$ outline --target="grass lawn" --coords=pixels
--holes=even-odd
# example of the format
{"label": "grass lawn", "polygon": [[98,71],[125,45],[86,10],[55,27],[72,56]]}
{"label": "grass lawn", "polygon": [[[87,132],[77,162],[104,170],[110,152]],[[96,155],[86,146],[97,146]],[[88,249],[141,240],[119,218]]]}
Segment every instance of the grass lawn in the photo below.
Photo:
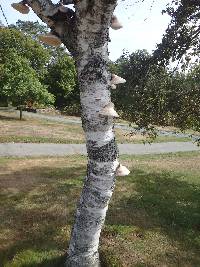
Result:
{"label": "grass lawn", "polygon": [[84,135],[82,130],[81,125],[73,124],[69,124],[59,123],[42,119],[41,120],[34,118],[24,118],[21,122],[18,117],[15,113],[8,113],[0,111],[0,129],[1,127],[0,136],[0,143],[10,142],[45,143],[84,143]]}
{"label": "grass lawn", "polygon": [[[0,143],[10,142],[14,142],[19,143],[19,142],[26,143],[64,143],[68,144],[73,143],[84,143],[85,141],[84,134],[81,125],[71,123],[67,124],[44,120],[45,119],[27,118],[25,117],[21,122],[18,117],[15,113],[11,113],[0,111]],[[124,130],[120,129],[116,129],[116,136],[118,143],[141,143],[145,141],[145,137],[139,134],[134,135],[130,136],[130,133]],[[191,141],[191,138],[179,138],[172,136],[160,136],[156,138],[155,142],[162,142],[185,141]],[[71,119],[73,117],[68,117]]]}
{"label": "grass lawn", "polygon": [[[103,267],[192,267],[200,267],[200,153],[195,151],[190,153],[182,153],[162,155],[128,156],[121,157],[121,162],[131,169],[131,175],[117,179],[116,188],[107,215],[105,226],[102,232],[100,249]],[[79,197],[85,172],[86,158],[81,156],[70,157],[20,158],[0,158],[0,266],[7,267],[61,267],[67,249],[77,201]]]}

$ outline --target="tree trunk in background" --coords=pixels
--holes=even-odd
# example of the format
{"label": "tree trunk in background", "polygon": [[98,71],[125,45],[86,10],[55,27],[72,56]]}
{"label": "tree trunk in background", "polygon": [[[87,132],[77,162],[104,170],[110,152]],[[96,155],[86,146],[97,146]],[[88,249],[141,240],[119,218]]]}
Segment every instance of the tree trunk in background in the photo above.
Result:
{"label": "tree trunk in background", "polygon": [[95,267],[100,266],[98,250],[100,233],[104,222],[109,201],[113,192],[115,180],[115,173],[117,165],[118,150],[115,142],[115,138],[113,130],[113,119],[108,117],[102,117],[98,114],[107,104],[111,102],[110,95],[110,82],[111,76],[108,70],[108,30],[112,13],[115,7],[114,3],[104,6],[102,1],[95,1],[95,6],[92,6],[91,10],[84,10],[83,3],[78,4],[77,10],[77,18],[78,22],[77,27],[77,52],[76,61],[80,92],[82,111],[82,124],[85,132],[88,157],[87,175],[85,179],[83,189],[76,214],[76,219],[74,227],[73,227],[66,266],[71,267]]}
{"label": "tree trunk in background", "polygon": [[20,113],[20,120],[22,120],[22,115],[23,109],[22,111],[22,106],[19,107]]}

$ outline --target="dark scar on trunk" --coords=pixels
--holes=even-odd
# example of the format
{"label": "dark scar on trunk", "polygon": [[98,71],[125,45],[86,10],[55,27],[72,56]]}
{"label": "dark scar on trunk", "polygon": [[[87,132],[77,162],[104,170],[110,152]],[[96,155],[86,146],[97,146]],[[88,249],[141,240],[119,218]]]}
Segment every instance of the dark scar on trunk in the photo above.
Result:
{"label": "dark scar on trunk", "polygon": [[117,145],[114,138],[109,143],[104,146],[100,147],[94,147],[92,141],[88,141],[87,146],[88,155],[89,159],[94,160],[101,162],[105,162],[117,160],[115,159],[118,157],[119,153]]}

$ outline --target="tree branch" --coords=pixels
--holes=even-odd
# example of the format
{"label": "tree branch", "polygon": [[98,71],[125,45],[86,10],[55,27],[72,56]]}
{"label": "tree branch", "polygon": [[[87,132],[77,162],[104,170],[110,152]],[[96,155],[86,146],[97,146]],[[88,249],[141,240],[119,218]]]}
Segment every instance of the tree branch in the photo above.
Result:
{"label": "tree branch", "polygon": [[59,37],[70,52],[73,53],[74,51],[74,44],[76,40],[75,35],[75,14],[73,10],[69,8],[65,7],[61,9],[61,3],[55,4],[53,4],[51,0],[26,0],[26,2],[32,9],[37,16],[53,30]]}

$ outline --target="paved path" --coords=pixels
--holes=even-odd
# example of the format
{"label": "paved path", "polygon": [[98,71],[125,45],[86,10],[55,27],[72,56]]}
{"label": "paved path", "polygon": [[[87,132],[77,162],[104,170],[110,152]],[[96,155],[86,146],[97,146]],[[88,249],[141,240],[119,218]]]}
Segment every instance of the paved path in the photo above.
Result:
{"label": "paved path", "polygon": [[[85,144],[49,144],[15,143],[4,143],[0,145],[0,156],[16,156],[20,157],[27,156],[61,156],[77,154],[86,155],[86,151]],[[142,145],[144,144],[119,144],[120,155],[125,154],[130,155],[153,154],[168,153],[172,152],[193,151],[200,151],[200,147],[197,146],[190,142],[170,142],[166,143],[155,143],[150,145],[148,144]]]}

